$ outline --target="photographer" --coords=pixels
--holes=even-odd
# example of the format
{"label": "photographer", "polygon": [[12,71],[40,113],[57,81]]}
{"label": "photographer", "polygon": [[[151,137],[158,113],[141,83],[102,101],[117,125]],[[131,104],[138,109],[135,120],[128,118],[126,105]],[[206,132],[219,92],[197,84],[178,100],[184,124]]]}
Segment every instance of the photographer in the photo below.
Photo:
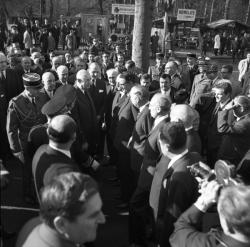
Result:
{"label": "photographer", "polygon": [[[249,149],[250,147],[250,99],[245,96],[238,96],[226,106],[224,110],[218,112],[217,126],[219,134],[222,134],[222,141],[219,149],[218,156],[219,159],[227,160],[236,165],[239,163]],[[231,124],[228,123],[228,117],[230,109],[233,109],[233,113],[236,118],[236,120]]]}
{"label": "photographer", "polygon": [[[179,247],[186,246],[199,247],[203,246],[210,247],[218,246],[223,247],[250,247],[250,212],[249,208],[250,202],[250,186],[237,185],[229,186],[222,189],[219,198],[218,196],[218,192],[220,185],[214,180],[202,186],[202,193],[194,205],[192,206],[182,214],[175,224],[175,230],[170,239],[171,247]],[[218,198],[217,208],[219,215],[222,230],[212,229],[207,233],[200,232],[201,226],[201,221],[203,216],[206,211]]]}

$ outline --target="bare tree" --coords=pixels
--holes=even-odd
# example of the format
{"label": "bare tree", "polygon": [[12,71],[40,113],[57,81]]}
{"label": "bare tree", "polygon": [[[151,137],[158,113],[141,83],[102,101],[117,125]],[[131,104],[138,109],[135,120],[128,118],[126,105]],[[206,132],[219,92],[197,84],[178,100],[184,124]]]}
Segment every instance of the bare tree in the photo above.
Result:
{"label": "bare tree", "polygon": [[147,72],[149,64],[150,39],[151,35],[152,19],[153,8],[154,0],[135,0],[135,18],[134,22],[133,39],[132,60],[135,62],[136,66],[142,69],[144,73]]}
{"label": "bare tree", "polygon": [[102,16],[104,12],[103,9],[103,0],[98,0],[99,3],[100,13]]}
{"label": "bare tree", "polygon": [[212,0],[211,7],[210,16],[209,21],[212,22],[214,10],[214,6],[215,0]]}
{"label": "bare tree", "polygon": [[248,5],[246,13],[245,24],[247,24],[249,19],[250,11],[250,0],[248,1]]}
{"label": "bare tree", "polygon": [[53,0],[50,0],[49,12],[49,16],[50,22],[52,21],[53,17],[54,9],[54,5]]}
{"label": "bare tree", "polygon": [[225,4],[224,15],[224,19],[228,19],[229,14],[230,4],[231,0],[226,0]]}

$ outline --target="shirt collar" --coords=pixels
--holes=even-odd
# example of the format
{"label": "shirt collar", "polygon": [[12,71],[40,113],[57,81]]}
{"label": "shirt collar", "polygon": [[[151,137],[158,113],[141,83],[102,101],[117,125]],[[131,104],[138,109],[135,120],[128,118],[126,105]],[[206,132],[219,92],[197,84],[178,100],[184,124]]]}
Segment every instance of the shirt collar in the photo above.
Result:
{"label": "shirt collar", "polygon": [[222,109],[231,101],[230,97],[229,99],[224,102],[225,103],[220,103],[220,108]]}
{"label": "shirt collar", "polygon": [[53,143],[49,143],[49,146],[55,150],[56,150],[64,154],[70,158],[71,158],[71,154],[69,150],[62,149],[55,146]]}
{"label": "shirt collar", "polygon": [[139,108],[139,112],[142,112],[145,107],[149,105],[149,102],[148,102]]}
{"label": "shirt collar", "polygon": [[154,124],[152,129],[153,129],[162,121],[167,118],[168,118],[168,113],[167,115],[161,116],[155,119]]}
{"label": "shirt collar", "polygon": [[171,160],[169,163],[168,168],[168,170],[171,166],[172,168],[172,166],[177,160],[181,159],[184,155],[188,153],[188,149],[185,149],[181,154],[173,155],[175,154],[172,155]]}

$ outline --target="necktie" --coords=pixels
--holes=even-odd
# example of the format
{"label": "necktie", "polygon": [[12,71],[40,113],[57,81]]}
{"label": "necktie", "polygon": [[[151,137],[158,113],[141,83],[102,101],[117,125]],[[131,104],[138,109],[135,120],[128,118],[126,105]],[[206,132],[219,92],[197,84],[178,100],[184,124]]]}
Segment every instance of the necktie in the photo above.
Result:
{"label": "necktie", "polygon": [[35,98],[32,98],[32,101],[31,99],[33,106],[36,106]]}

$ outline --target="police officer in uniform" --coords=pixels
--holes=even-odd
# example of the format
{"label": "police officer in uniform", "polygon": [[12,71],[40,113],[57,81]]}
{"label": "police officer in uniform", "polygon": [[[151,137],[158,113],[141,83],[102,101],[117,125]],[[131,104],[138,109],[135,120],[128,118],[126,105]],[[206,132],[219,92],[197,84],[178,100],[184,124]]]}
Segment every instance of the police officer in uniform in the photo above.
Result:
{"label": "police officer in uniform", "polygon": [[47,122],[46,121],[46,117],[41,113],[41,109],[48,99],[46,95],[40,91],[43,86],[41,79],[39,75],[35,73],[27,73],[22,76],[24,87],[24,91],[20,94],[12,99],[9,103],[7,115],[7,123],[6,128],[11,150],[13,154],[22,164],[23,192],[24,200],[27,202],[31,202],[31,187],[31,163],[29,157],[27,153],[27,146],[28,136],[29,132],[33,126]]}

